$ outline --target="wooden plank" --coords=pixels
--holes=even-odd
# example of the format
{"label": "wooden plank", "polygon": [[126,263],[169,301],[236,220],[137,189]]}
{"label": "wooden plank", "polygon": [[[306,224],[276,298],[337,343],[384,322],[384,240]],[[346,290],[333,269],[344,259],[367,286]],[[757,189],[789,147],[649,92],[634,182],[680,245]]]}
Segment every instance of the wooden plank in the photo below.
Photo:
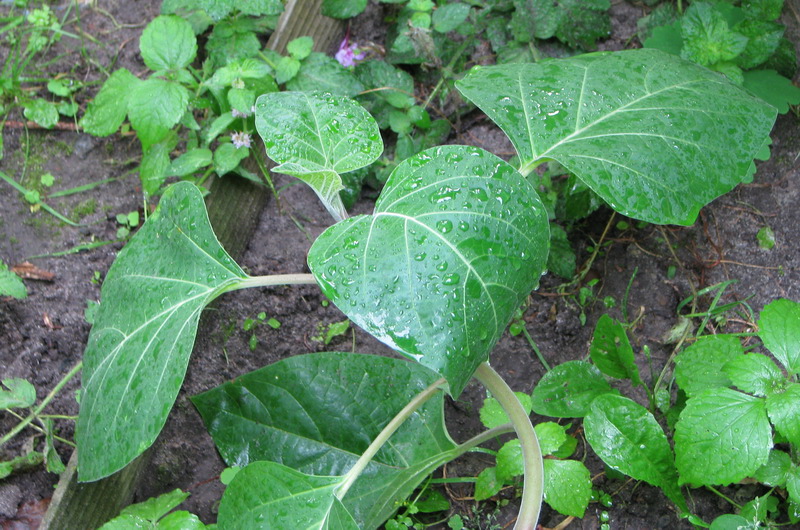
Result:
{"label": "wooden plank", "polygon": [[[148,450],[120,471],[104,479],[90,483],[77,483],[77,452],[73,452],[66,470],[62,475],[40,529],[45,530],[87,530],[97,528],[115,516],[126,506],[131,503],[140,478],[149,466],[151,450]],[[207,201],[210,221],[223,247],[236,259],[241,257],[258,223],[260,212],[268,201],[270,193],[266,188],[237,177],[216,178],[212,183]],[[326,52],[341,38],[343,27],[342,22],[320,15],[322,0],[288,0],[277,27],[267,43],[270,48],[285,54],[286,44],[295,38],[308,35],[314,39],[314,50]],[[253,153],[265,159],[262,142],[257,142],[259,153]],[[207,331],[201,319],[198,335]]]}

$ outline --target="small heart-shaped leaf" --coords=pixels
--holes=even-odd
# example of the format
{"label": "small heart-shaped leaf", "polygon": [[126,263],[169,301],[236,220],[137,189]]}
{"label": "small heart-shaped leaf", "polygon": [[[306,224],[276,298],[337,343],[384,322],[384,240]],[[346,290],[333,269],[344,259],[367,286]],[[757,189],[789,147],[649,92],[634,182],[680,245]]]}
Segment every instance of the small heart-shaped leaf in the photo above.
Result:
{"label": "small heart-shaped leaf", "polygon": [[331,214],[338,220],[348,217],[338,193],[343,187],[340,174],[355,170],[368,165],[375,161],[383,151],[383,145],[377,123],[365,109],[349,98],[327,94],[286,91],[264,94],[256,100],[256,127],[265,144],[268,156],[279,165],[273,171],[294,176],[307,183],[317,194]]}
{"label": "small heart-shaped leaf", "polygon": [[325,293],[351,320],[393,348],[441,374],[448,380],[452,395],[458,395],[479,364],[485,360],[516,309],[537,283],[546,263],[549,235],[546,211],[532,186],[505,161],[481,149],[463,146],[444,146],[426,150],[400,164],[389,178],[372,215],[350,218],[329,228],[314,242],[308,257],[310,268]]}

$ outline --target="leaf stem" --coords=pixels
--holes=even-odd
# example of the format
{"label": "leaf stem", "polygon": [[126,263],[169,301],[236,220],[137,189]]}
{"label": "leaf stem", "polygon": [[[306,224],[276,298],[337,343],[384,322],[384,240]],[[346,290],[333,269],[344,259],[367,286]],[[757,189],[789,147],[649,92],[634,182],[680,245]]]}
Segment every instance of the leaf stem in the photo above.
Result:
{"label": "leaf stem", "polygon": [[490,367],[488,363],[484,362],[479,365],[475,373],[476,379],[484,385],[498,401],[510,419],[520,441],[522,450],[524,470],[524,481],[521,506],[515,526],[515,530],[533,530],[536,526],[540,512],[543,493],[543,466],[541,452],[537,438],[529,417],[512,390],[496,371]]}
{"label": "leaf stem", "polygon": [[42,411],[57,394],[82,368],[82,361],[78,361],[73,367],[56,385],[37,407],[23,420],[10,431],[0,439],[0,447],[11,439],[35,419],[37,418]]}
{"label": "leaf stem", "polygon": [[420,407],[437,393],[446,383],[446,379],[442,378],[433,383],[413,398],[384,428],[372,442],[352,467],[343,477],[343,481],[335,490],[336,497],[341,500],[375,455],[401,425]]}
{"label": "leaf stem", "polygon": [[249,277],[231,285],[228,291],[257,287],[265,287],[285,285],[315,285],[316,281],[312,274],[279,274],[277,275],[270,275]]}

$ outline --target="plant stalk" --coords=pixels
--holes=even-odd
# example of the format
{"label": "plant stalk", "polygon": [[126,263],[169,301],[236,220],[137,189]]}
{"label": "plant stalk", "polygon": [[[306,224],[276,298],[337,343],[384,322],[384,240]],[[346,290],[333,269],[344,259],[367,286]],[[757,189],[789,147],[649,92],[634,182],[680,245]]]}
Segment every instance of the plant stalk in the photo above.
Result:
{"label": "plant stalk", "polygon": [[270,275],[249,277],[232,285],[228,291],[231,291],[255,287],[265,287],[287,285],[315,285],[316,281],[312,274],[280,274],[276,275]]}
{"label": "plant stalk", "polygon": [[496,371],[490,367],[488,363],[484,362],[478,366],[475,375],[479,382],[484,385],[499,402],[511,421],[521,444],[524,469],[524,480],[521,506],[515,526],[515,530],[534,530],[538,521],[543,495],[543,466],[541,452],[537,438],[529,417],[512,390]]}
{"label": "plant stalk", "polygon": [[23,420],[10,431],[0,439],[0,447],[8,441],[12,439],[17,434],[35,419],[64,386],[82,369],[82,361],[78,361],[73,367],[57,384],[36,408]]}
{"label": "plant stalk", "polygon": [[420,407],[437,393],[446,382],[445,378],[440,378],[414,397],[382,430],[343,478],[343,482],[335,490],[336,497],[341,500],[375,455],[401,425]]}

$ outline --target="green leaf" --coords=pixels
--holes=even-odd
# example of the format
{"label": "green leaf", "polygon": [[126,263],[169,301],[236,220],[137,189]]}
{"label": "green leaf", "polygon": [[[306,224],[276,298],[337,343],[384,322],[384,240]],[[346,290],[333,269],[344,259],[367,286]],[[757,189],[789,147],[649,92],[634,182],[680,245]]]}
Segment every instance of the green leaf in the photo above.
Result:
{"label": "green leaf", "polygon": [[584,418],[584,428],[587,441],[606,465],[635,479],[647,482],[662,489],[667,496],[683,510],[687,511],[686,505],[678,486],[676,472],[670,445],[661,427],[650,412],[640,405],[625,397],[607,394],[599,397],[592,403],[589,414]]}
{"label": "green leaf", "polygon": [[800,468],[793,466],[789,471],[787,478],[786,487],[790,499],[794,504],[800,503]]}
{"label": "green leaf", "polygon": [[219,507],[218,524],[221,528],[243,528],[254,529],[281,528],[295,528],[327,530],[355,530],[359,528],[335,494],[335,490],[341,483],[341,477],[311,476],[273,462],[253,462],[238,473],[225,491]]}
{"label": "green leaf", "polygon": [[93,101],[89,103],[86,113],[80,120],[80,125],[86,133],[102,137],[110,135],[117,131],[127,115],[127,98],[134,90],[137,85],[142,82],[127,70],[123,68],[114,72],[105,82]]}
{"label": "green leaf", "polygon": [[537,283],[545,265],[549,236],[546,212],[531,184],[501,159],[481,149],[464,146],[443,146],[427,150],[403,162],[391,173],[372,215],[350,218],[327,229],[312,245],[307,262],[326,296],[355,323],[392,348],[441,374],[448,380],[452,395],[457,397],[479,364],[485,360],[515,311]]}
{"label": "green leaf", "polygon": [[227,64],[227,65],[216,70],[211,78],[205,83],[210,86],[221,87],[230,86],[236,79],[261,79],[269,76],[270,68],[267,64],[260,60],[248,58],[244,58]]}
{"label": "green leaf", "polygon": [[187,151],[171,162],[168,174],[183,177],[192,174],[200,169],[209,165],[212,163],[212,152],[206,148],[195,148]]}
{"label": "green leaf", "polygon": [[688,347],[676,357],[675,377],[679,387],[689,396],[694,396],[710,388],[731,386],[732,382],[722,368],[729,362],[743,355],[744,351],[738,338],[730,335],[714,335],[703,337]]}
{"label": "green leaf", "polygon": [[175,70],[187,67],[195,58],[197,51],[197,43],[195,35],[190,23],[178,16],[172,15],[161,15],[152,20],[143,31],[140,40],[140,50],[142,58],[148,68],[154,71],[169,70]]}
{"label": "green leaf", "polygon": [[345,19],[355,17],[364,11],[367,4],[367,0],[322,0],[322,15],[338,19]]}
{"label": "green leaf", "polygon": [[758,232],[756,236],[758,243],[759,247],[768,250],[772,249],[775,245],[775,236],[774,232],[771,227],[767,226],[763,226]]}
{"label": "green leaf", "polygon": [[734,386],[745,392],[758,396],[765,396],[777,390],[782,388],[785,379],[782,372],[771,359],[764,355],[757,353],[749,353],[749,354],[737,356],[723,366],[723,371],[730,379]]}
{"label": "green leaf", "polygon": [[567,238],[567,235],[563,228],[551,222],[550,227],[551,240],[550,238],[550,252],[548,256],[547,267],[549,271],[564,279],[572,279],[576,271],[576,256],[574,251]]}
{"label": "green leaf", "polygon": [[497,477],[497,469],[494,467],[489,467],[482,470],[476,478],[474,498],[476,501],[480,501],[488,499],[499,493],[503,486],[503,481]]}
{"label": "green leaf", "polygon": [[468,18],[470,10],[470,5],[462,3],[454,3],[444,5],[436,9],[432,16],[432,21],[434,30],[441,33],[446,33],[454,30]]}
{"label": "green leaf", "polygon": [[532,395],[532,405],[534,412],[541,415],[565,418],[586,416],[589,412],[591,403],[600,395],[612,393],[618,393],[608,383],[599,370],[592,364],[582,361],[569,361],[555,367],[544,375],[540,382],[535,386]]}
{"label": "green leaf", "polygon": [[520,156],[523,176],[544,160],[555,159],[587,184],[614,209],[630,217],[658,223],[691,224],[702,206],[732,188],[745,178],[754,156],[761,147],[775,120],[775,110],[714,73],[658,50],[646,49],[604,54],[594,54],[533,64],[513,64],[474,68],[455,86],[507,133]]}
{"label": "green leaf", "polygon": [[299,61],[303,60],[311,54],[314,42],[312,37],[305,36],[294,39],[287,44],[287,51],[291,56]]}
{"label": "green leaf", "polygon": [[514,439],[505,443],[498,452],[496,458],[496,469],[495,473],[498,481],[503,482],[508,481],[514,477],[519,476],[524,474],[524,469],[521,445],[519,439]]}
{"label": "green leaf", "polygon": [[561,460],[545,459],[543,463],[544,467],[544,499],[551,508],[564,515],[582,518],[592,496],[592,485],[590,472],[582,462],[571,460]]}
{"label": "green leaf", "polygon": [[759,336],[765,345],[775,357],[786,369],[792,376],[800,371],[800,304],[786,299],[779,299],[768,304],[762,311],[758,322],[759,330]]}
{"label": "green leaf", "polygon": [[5,390],[0,387],[0,409],[5,409],[30,407],[36,402],[36,391],[34,386],[25,379],[15,378],[2,379],[2,384],[9,390]]}
{"label": "green leaf", "polygon": [[156,194],[163,184],[170,166],[170,162],[169,153],[176,147],[178,139],[174,133],[168,135],[160,141],[155,143],[145,150],[141,162],[139,174],[143,189],[147,194],[152,195]]}
{"label": "green leaf", "polygon": [[170,492],[165,493],[142,502],[128,506],[122,510],[121,514],[137,516],[149,521],[154,522],[159,520],[189,497],[189,493],[183,491],[178,488]]}
{"label": "green leaf", "polygon": [[590,348],[590,357],[599,370],[609,376],[621,379],[630,379],[634,385],[643,385],[635,362],[633,350],[623,326],[606,314],[603,314],[598,321],[595,330]]}
{"label": "green leaf", "polygon": [[14,272],[13,273],[3,261],[0,261],[0,296],[10,296],[17,299],[23,299],[27,297],[27,290],[21,279]]}
{"label": "green leaf", "polygon": [[[292,357],[240,377],[215,389],[192,398],[227,465],[243,466],[258,460],[271,460],[310,475],[341,475],[350,469],[358,457],[389,421],[416,395],[438,379],[434,373],[415,363],[380,356],[343,353],[320,353]],[[453,457],[451,452],[456,447],[447,434],[444,426],[442,393],[437,393],[397,430],[342,500],[362,528],[378,527],[432,470]]]}
{"label": "green leaf", "polygon": [[789,105],[795,105],[800,104],[800,88],[796,87],[790,80],[773,70],[754,70],[743,73],[743,86],[757,96],[776,108],[780,114],[786,114],[789,110]]}
{"label": "green leaf", "polygon": [[608,11],[611,6],[610,0],[559,0],[559,19],[555,34],[560,41],[573,48],[595,49],[597,40],[609,37],[611,33],[611,20]]}
{"label": "green leaf", "polygon": [[231,107],[240,113],[246,116],[252,114],[252,108],[255,102],[255,92],[248,89],[242,89],[232,88],[228,90],[227,99]]}
{"label": "green leaf", "polygon": [[219,175],[224,175],[232,171],[238,166],[240,162],[248,156],[250,151],[248,148],[237,148],[231,143],[223,143],[214,151],[214,161],[215,169]]}
{"label": "green leaf", "polygon": [[700,2],[691,5],[684,14],[681,21],[683,44],[681,56],[704,66],[713,65],[720,62],[733,60],[745,49],[748,39],[744,35],[731,30],[723,14],[710,3]]}
{"label": "green leaf", "polygon": [[255,32],[255,26],[251,20],[245,17],[238,17],[234,19],[223,20],[214,25],[205,47],[207,53],[209,57],[211,66],[215,68],[221,67],[233,62],[257,56],[262,46]]}
{"label": "green leaf", "polygon": [[753,478],[769,486],[776,487],[782,487],[786,482],[789,471],[792,467],[792,462],[791,458],[786,452],[776,449],[772,449],[769,454],[768,461],[753,474]]}
{"label": "green leaf", "polygon": [[23,103],[24,109],[24,115],[26,119],[33,121],[45,128],[50,129],[58,122],[59,116],[56,105],[42,99],[34,99]]}
{"label": "green leaf", "polygon": [[201,520],[194,514],[184,511],[176,511],[162,518],[158,523],[158,530],[201,530],[207,528],[211,528],[203,524]]}
{"label": "green leaf", "polygon": [[189,95],[187,89],[176,83],[156,78],[151,78],[136,85],[128,96],[128,113],[129,119],[139,138],[145,151],[155,143],[161,141],[167,134],[180,120],[187,108]]}
{"label": "green leaf", "polygon": [[313,52],[309,57],[302,61],[300,68],[296,75],[286,83],[287,90],[296,91],[314,91],[327,92],[336,95],[353,97],[365,89],[363,85],[357,80],[352,71],[346,68],[333,58],[321,53]]}
{"label": "green leaf", "polygon": [[283,84],[292,79],[297,75],[301,65],[300,61],[296,58],[287,56],[280,59],[275,67],[276,82],[279,84]]}
{"label": "green leaf", "polygon": [[233,117],[231,112],[226,112],[215,118],[203,133],[203,142],[206,147],[221,134],[234,122],[235,118]]}
{"label": "green leaf", "polygon": [[544,422],[536,425],[535,430],[540,447],[541,452],[543,456],[551,455],[557,452],[564,444],[568,442],[568,436],[563,426],[553,422]]}
{"label": "green leaf", "polygon": [[[490,397],[485,399],[483,404],[479,412],[480,419],[483,425],[488,429],[494,428],[510,422],[506,412],[495,398]],[[523,408],[529,415],[531,411],[531,396],[522,392],[514,392]]]}
{"label": "green leaf", "polygon": [[784,4],[784,0],[742,0],[742,9],[746,11],[752,16],[758,19],[769,20],[774,20],[780,17]]}
{"label": "green leaf", "polygon": [[207,13],[214,21],[219,21],[237,10],[247,15],[258,16],[268,15],[270,16],[279,15],[283,10],[283,3],[279,0],[250,0],[246,1],[228,0],[197,0],[197,5]]}
{"label": "green leaf", "polygon": [[778,432],[795,445],[800,445],[800,384],[796,383],[790,383],[784,391],[769,394],[766,401],[766,406],[769,417]]}
{"label": "green leaf", "polygon": [[201,311],[215,297],[238,284],[247,276],[219,244],[210,226],[200,191],[192,184],[186,182],[173,185],[165,192],[156,211],[119,254],[107,275],[101,291],[102,301],[84,353],[83,386],[76,436],[79,452],[79,476],[81,481],[93,481],[119,470],[152,444],[163,426],[183,380]]}
{"label": "green leaf", "polygon": [[643,47],[657,49],[670,54],[680,56],[683,45],[681,33],[681,25],[680,21],[676,21],[670,24],[654,28],[650,37],[643,42]]}
{"label": "green leaf", "polygon": [[750,18],[746,18],[735,26],[734,30],[742,34],[748,39],[745,49],[735,59],[736,64],[743,69],[748,70],[763,64],[777,49],[785,31],[785,27],[777,23]]}
{"label": "green leaf", "polygon": [[272,171],[293,175],[311,186],[326,207],[337,220],[347,216],[338,193],[343,187],[339,174],[355,170],[370,164],[378,158],[384,149],[377,124],[364,108],[348,98],[314,93],[281,92],[261,95],[256,102],[256,127],[265,144],[268,156],[280,165]]}
{"label": "green leaf", "polygon": [[65,470],[65,466],[54,446],[53,420],[50,418],[46,418],[43,422],[45,430],[45,447],[44,454],[46,470],[50,473],[60,474]]}
{"label": "green leaf", "polygon": [[771,428],[768,419],[764,400],[725,388],[711,388],[689,399],[676,425],[674,438],[675,442],[676,464],[679,471],[681,484],[706,485],[726,485],[740,480],[755,473],[767,461],[772,444]]}
{"label": "green leaf", "polygon": [[723,514],[723,515],[716,517],[710,526],[710,530],[748,530],[757,528],[752,525],[750,521],[739,515],[731,514]]}

